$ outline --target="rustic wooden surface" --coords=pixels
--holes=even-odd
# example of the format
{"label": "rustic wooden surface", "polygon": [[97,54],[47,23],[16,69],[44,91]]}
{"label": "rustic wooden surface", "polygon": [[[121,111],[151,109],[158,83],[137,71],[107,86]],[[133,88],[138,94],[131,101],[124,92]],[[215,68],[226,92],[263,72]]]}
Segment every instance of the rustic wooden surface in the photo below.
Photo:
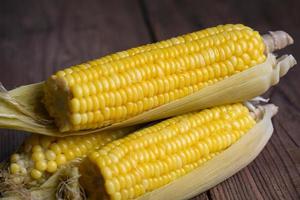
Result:
{"label": "rustic wooden surface", "polygon": [[[50,1],[42,0],[1,0],[0,5],[0,81],[9,89],[25,84],[41,81],[60,68],[120,50],[146,43],[153,42],[218,24],[231,23],[243,23],[252,27],[263,33],[269,30],[281,29],[290,33],[295,39],[296,43],[282,52],[291,53],[300,61],[300,2],[296,0],[283,1],[277,0],[261,0],[244,2],[236,0],[225,1],[221,0],[212,0],[205,2],[194,0],[179,1],[157,0],[137,0],[121,1],[114,0],[106,1],[54,0]],[[280,84],[272,88],[265,96],[270,97],[272,102],[280,107],[280,111],[273,121],[275,130],[270,142],[256,160],[243,170],[219,185],[195,198],[196,199],[271,199],[300,199],[300,133],[300,96],[299,83],[300,70],[298,65],[281,80]],[[0,160],[7,158],[22,142],[28,134],[9,130],[0,130]]]}

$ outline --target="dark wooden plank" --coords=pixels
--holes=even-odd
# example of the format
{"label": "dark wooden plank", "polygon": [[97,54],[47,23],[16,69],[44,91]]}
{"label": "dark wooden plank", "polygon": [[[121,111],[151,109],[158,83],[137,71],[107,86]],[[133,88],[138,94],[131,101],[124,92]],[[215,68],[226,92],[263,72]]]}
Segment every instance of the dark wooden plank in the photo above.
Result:
{"label": "dark wooden plank", "polygon": [[[150,0],[146,0],[145,3],[148,9],[149,17],[155,33],[157,39],[160,40],[169,38],[178,35],[198,30],[203,28],[225,23],[237,23],[240,21],[238,15],[233,15],[231,6],[224,1],[218,0],[207,2],[198,1],[194,0],[178,1],[174,1],[164,0],[158,2],[160,3],[155,3]],[[226,14],[231,13],[231,16]],[[222,16],[227,16],[225,18]]]}
{"label": "dark wooden plank", "polygon": [[[41,81],[60,68],[99,57],[105,54],[149,42],[149,38],[147,30],[144,24],[144,20],[137,0],[123,1],[112,0],[108,1],[101,1],[93,0],[89,2],[77,0],[71,2],[58,0],[52,1],[42,1],[38,0],[22,1],[8,0],[0,2],[0,60],[1,66],[0,81],[9,89],[25,84]],[[25,135],[18,132],[1,130],[0,137],[0,160],[6,158],[22,141]]]}
{"label": "dark wooden plank", "polygon": [[205,193],[203,193],[191,199],[194,200],[209,200],[210,199],[208,195]]}
{"label": "dark wooden plank", "polygon": [[[300,189],[299,167],[300,159],[300,148],[299,150],[300,136],[298,133],[300,126],[300,108],[298,104],[300,100],[300,93],[298,89],[300,72],[299,66],[296,66],[289,74],[282,78],[280,84],[274,87],[263,96],[270,97],[272,102],[280,107],[280,111],[274,119],[275,132],[272,138],[266,147],[256,160],[243,170],[219,185],[209,191],[208,195],[210,199],[299,199]],[[299,22],[300,15],[297,9],[300,5],[299,1],[294,0],[284,1],[261,0],[244,2],[235,0],[225,1],[220,0],[206,1],[207,2],[193,0],[179,1],[174,1],[162,0],[157,3],[149,0],[145,0],[150,25],[152,26],[153,31],[156,41],[219,24],[232,23],[242,23],[250,26],[264,33],[270,30],[276,30],[280,29],[285,30],[295,37],[296,42],[293,46],[281,51],[280,53],[291,53],[299,60],[300,47],[296,40],[300,40],[300,33]]]}
{"label": "dark wooden plank", "polygon": [[[300,40],[299,17],[299,4],[297,0],[281,1],[262,0],[245,2],[215,0],[207,2],[193,0],[179,1],[146,1],[139,4],[135,1],[101,1],[73,1],[69,3],[65,1],[8,1],[1,1],[0,8],[0,53],[1,69],[0,80],[10,89],[19,85],[43,80],[59,68],[103,55],[110,52],[152,41],[164,39],[180,34],[223,23],[244,23],[263,32],[276,29],[284,29]],[[203,194],[194,199],[298,199],[300,187],[299,178],[299,145],[300,141],[298,132],[299,126],[299,107],[297,103],[300,99],[300,93],[297,89],[298,84],[299,68],[295,68],[287,76],[283,78],[279,86],[275,87],[265,95],[271,97],[273,102],[280,106],[280,111],[274,120],[275,131],[274,135],[264,151],[251,165],[223,183],[209,191],[209,195]],[[0,160],[8,155],[21,141],[22,136],[12,131],[1,131],[0,144]],[[287,50],[295,55],[300,49],[297,43]]]}

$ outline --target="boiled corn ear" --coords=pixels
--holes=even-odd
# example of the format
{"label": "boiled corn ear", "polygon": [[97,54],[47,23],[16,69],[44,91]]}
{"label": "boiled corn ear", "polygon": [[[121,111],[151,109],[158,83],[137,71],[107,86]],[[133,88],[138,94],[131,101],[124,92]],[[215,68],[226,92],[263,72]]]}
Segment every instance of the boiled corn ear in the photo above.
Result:
{"label": "boiled corn ear", "polygon": [[[90,154],[88,158],[80,167],[81,179],[80,177],[81,184],[89,194],[88,198],[93,199],[134,199],[144,195],[152,200],[152,191],[157,195],[153,199],[172,199],[165,195],[155,191],[157,189],[177,181],[182,177],[199,169],[212,159],[216,159],[228,148],[255,127],[257,122],[254,120],[260,121],[258,114],[250,113],[248,109],[241,104],[233,104],[213,108],[194,113],[190,113],[169,119],[150,127],[135,132],[121,139],[112,142],[100,149]],[[177,195],[182,197],[182,192]],[[197,180],[202,179],[198,176]],[[176,190],[179,188],[172,188]]]}
{"label": "boiled corn ear", "polygon": [[138,48],[129,50],[63,70],[58,72],[46,81],[44,102],[49,113],[54,119],[61,132],[100,128],[122,121],[196,92],[207,86],[212,85],[228,77],[243,71],[251,67],[264,62],[266,58],[264,41],[261,35],[247,26],[239,25],[222,25],[178,37]]}
{"label": "boiled corn ear", "polygon": [[269,104],[258,108],[258,113],[261,117],[255,126],[251,130],[235,143],[217,156],[186,175],[158,189],[140,196],[137,200],[155,200],[159,199],[170,200],[174,200],[189,199],[205,191],[210,189],[233,175],[245,167],[256,158],[263,149],[271,137],[273,132],[273,127],[271,119],[276,113],[278,108],[271,104]]}
{"label": "boiled corn ear", "polygon": [[[0,93],[0,104],[4,104],[0,111],[0,127],[17,129],[54,136],[61,136],[90,133],[96,131],[122,127],[151,121],[222,104],[244,101],[263,93],[270,87],[278,82],[280,77],[284,75],[296,62],[292,55],[284,56],[278,59],[269,52],[284,47],[294,42],[289,35],[280,31],[272,32],[268,35],[261,36],[250,28],[242,25],[221,25],[165,41],[136,48],[115,54],[61,71],[52,76],[44,83],[30,85],[18,88],[12,91]],[[41,109],[40,101],[43,98],[49,113]],[[69,131],[61,135],[49,114],[56,119],[56,124],[61,131]]]}

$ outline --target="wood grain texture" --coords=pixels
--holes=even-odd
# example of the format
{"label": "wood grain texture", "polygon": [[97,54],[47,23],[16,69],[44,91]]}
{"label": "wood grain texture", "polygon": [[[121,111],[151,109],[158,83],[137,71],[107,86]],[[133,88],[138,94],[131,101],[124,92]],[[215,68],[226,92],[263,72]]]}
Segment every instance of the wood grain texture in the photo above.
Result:
{"label": "wood grain texture", "polygon": [[[209,191],[208,194],[209,199],[293,199],[299,199],[300,189],[300,147],[299,149],[300,137],[299,131],[300,125],[300,109],[299,105],[300,99],[299,82],[300,70],[297,65],[287,76],[283,77],[279,85],[274,87],[263,96],[270,98],[272,102],[279,106],[280,112],[274,119],[275,132],[269,143],[264,150],[253,163],[234,176]],[[300,38],[299,20],[300,16],[298,10],[300,3],[296,1],[275,1],[269,0],[244,2],[233,0],[227,1],[217,0],[204,2],[191,0],[183,1],[173,1],[163,0],[158,4],[154,3],[150,0],[146,0],[145,4],[148,10],[149,16],[149,23],[153,28],[154,34],[157,40],[165,39],[171,37],[218,24],[233,23],[241,23],[246,24],[263,33],[265,33],[270,30],[285,30],[295,38],[296,42],[293,46],[279,52],[293,54],[300,61],[300,43],[297,42]]]}
{"label": "wood grain texture", "polygon": [[[0,80],[9,90],[21,85],[32,83],[44,80],[53,73],[59,69],[91,59],[93,59],[115,51],[150,42],[148,33],[137,1],[131,0],[127,3],[114,0],[105,3],[94,0],[87,2],[76,0],[70,2],[65,0],[47,1],[34,0],[26,1],[7,0],[0,2],[0,69],[1,67]],[[0,159],[2,160],[11,154],[23,140],[25,134],[19,134],[21,132],[1,130],[0,141]]]}
{"label": "wood grain texture", "polygon": [[[300,25],[299,1],[295,0],[282,1],[278,0],[259,0],[243,2],[236,0],[223,1],[219,0],[202,1],[194,0],[154,0],[104,1],[90,0],[86,1],[74,0],[70,1],[64,0],[29,0],[25,1],[15,0],[2,0],[0,4],[0,81],[9,89],[25,84],[41,81],[59,69],[113,52],[146,43],[153,42],[218,24],[231,23],[244,23],[263,33],[269,30],[281,29],[290,33],[295,39],[296,44],[278,53],[292,53],[299,62],[300,59]],[[265,149],[254,162],[240,172],[209,191],[194,198],[199,200],[224,199],[300,199],[300,131],[300,98],[299,83],[300,70],[298,65],[291,72],[282,79],[279,85],[275,86],[263,96],[271,97],[271,101],[280,107],[280,111],[274,119],[275,132]],[[5,158],[21,144],[26,134],[14,131],[0,130],[0,161]]]}

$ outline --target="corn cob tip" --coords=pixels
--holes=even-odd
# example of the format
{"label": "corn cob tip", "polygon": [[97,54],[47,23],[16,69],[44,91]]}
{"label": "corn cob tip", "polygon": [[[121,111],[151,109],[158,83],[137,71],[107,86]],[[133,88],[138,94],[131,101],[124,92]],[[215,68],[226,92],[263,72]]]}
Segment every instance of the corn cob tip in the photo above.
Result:
{"label": "corn cob tip", "polygon": [[294,43],[294,41],[293,39],[287,32],[283,31],[273,31],[275,32],[269,31],[269,33],[263,35],[263,39],[266,46],[265,53],[268,53],[285,48],[285,47]]}

